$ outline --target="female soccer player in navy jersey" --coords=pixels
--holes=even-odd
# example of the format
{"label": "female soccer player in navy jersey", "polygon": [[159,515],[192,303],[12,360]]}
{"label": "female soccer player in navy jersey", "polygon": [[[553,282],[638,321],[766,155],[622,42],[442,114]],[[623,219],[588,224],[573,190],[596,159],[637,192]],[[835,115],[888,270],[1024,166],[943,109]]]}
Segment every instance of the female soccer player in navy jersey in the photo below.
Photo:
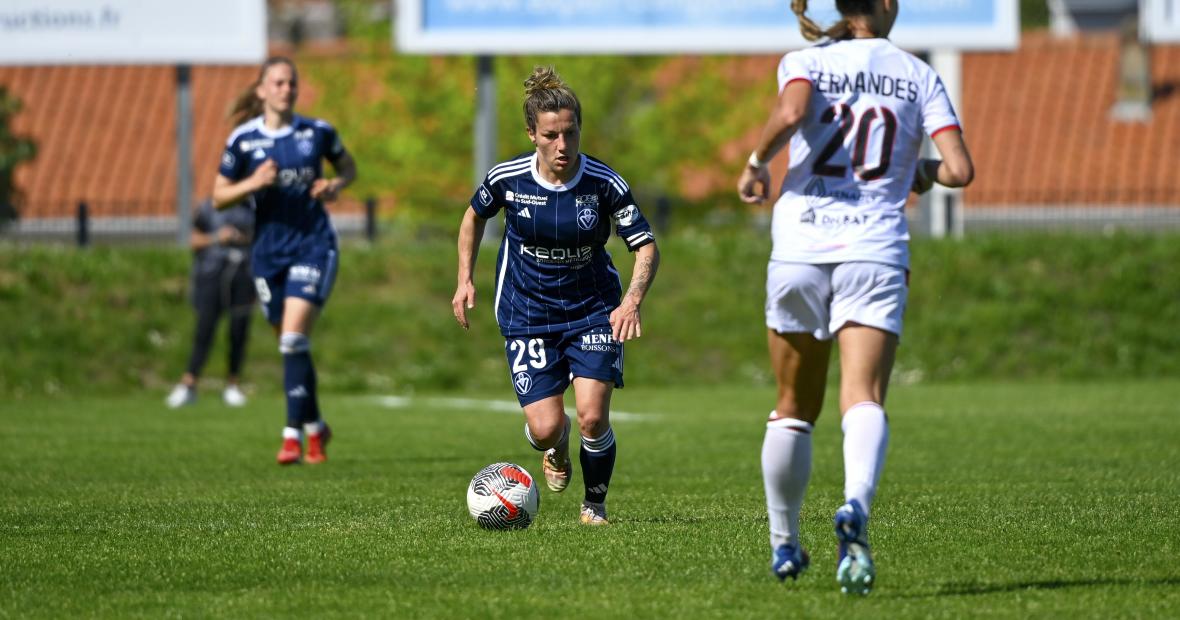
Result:
{"label": "female soccer player in navy jersey", "polygon": [[[252,255],[255,284],[267,319],[275,329],[284,362],[284,384],[287,402],[287,421],[277,459],[280,464],[323,462],[331,431],[322,419],[316,395],[316,376],[310,353],[310,334],[315,321],[331,291],[337,269],[338,253],[337,238],[324,203],[332,200],[356,177],[355,163],[342,144],[333,126],[321,120],[295,115],[294,106],[298,92],[297,68],[286,58],[269,58],[262,66],[257,81],[236,103],[234,115],[239,124],[229,137],[212,191],[215,204],[220,208],[252,195],[256,205],[256,224]],[[323,178],[323,159],[330,161],[337,175],[331,179]],[[307,438],[307,455],[303,460],[303,433]]]}
{"label": "female soccer player in navy jersey", "polygon": [[[772,227],[773,248],[768,270],[766,310],[770,356],[778,385],[777,403],[769,418],[762,451],[762,465],[770,526],[773,573],[780,579],[797,576],[807,567],[808,559],[799,542],[799,515],[811,468],[811,434],[823,401],[833,334],[840,345],[840,405],[844,435],[845,503],[836,510],[834,521],[840,557],[836,575],[844,592],[868,593],[876,573],[868,546],[867,523],[885,457],[889,429],[883,405],[901,331],[909,277],[908,231],[903,208],[909,191],[924,192],[935,182],[951,187],[967,186],[975,175],[957,118],[940,79],[929,66],[886,40],[898,13],[898,0],[835,0],[843,19],[825,33],[805,15],[807,0],[792,1],[807,40],[829,39],[824,43],[785,55],[778,66],[779,98],[739,179],[738,190],[742,201],[755,204],[768,198],[770,179],[766,164],[789,142],[789,169],[774,209]],[[932,137],[942,159],[918,159],[924,132]]]}
{"label": "female soccer player in navy jersey", "polygon": [[[527,133],[536,150],[494,166],[476,191],[463,218],[458,235],[458,285],[452,302],[454,315],[463,329],[468,327],[467,311],[474,307],[476,296],[472,276],[486,221],[504,210],[505,230],[497,260],[493,307],[504,341],[510,376],[526,418],[525,435],[532,446],[543,453],[542,467],[549,489],[559,493],[568,486],[573,468],[569,454],[570,419],[565,414],[563,395],[572,380],[581,442],[580,457],[585,492],[579,521],[590,526],[607,524],[605,501],[615,462],[616,442],[608,417],[612,388],[623,386],[623,342],[641,336],[640,307],[656,273],[660,258],[651,229],[637,206],[626,181],[603,162],[580,152],[581,108],[576,95],[551,68],[537,67],[525,83],[524,113]],[[605,245],[613,228],[636,257],[636,265],[625,296]]]}

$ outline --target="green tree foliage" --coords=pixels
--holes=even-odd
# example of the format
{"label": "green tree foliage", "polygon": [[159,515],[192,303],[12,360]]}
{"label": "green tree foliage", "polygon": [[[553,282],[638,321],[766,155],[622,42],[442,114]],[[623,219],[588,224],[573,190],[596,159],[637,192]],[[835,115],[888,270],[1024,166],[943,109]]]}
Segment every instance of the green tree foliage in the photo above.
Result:
{"label": "green tree foliage", "polygon": [[1047,27],[1049,22],[1049,17],[1048,4],[1046,0],[1021,0],[1020,5],[1020,16],[1022,29],[1027,30]]}
{"label": "green tree foliage", "polygon": [[13,220],[18,216],[15,206],[18,198],[14,182],[14,174],[16,166],[25,161],[31,160],[35,155],[35,145],[31,140],[13,134],[11,130],[11,120],[20,110],[22,106],[21,101],[14,96],[10,95],[5,87],[0,86],[0,227]]}
{"label": "green tree foliage", "polygon": [[[745,156],[774,101],[776,53],[762,56],[503,56],[495,58],[498,137],[497,158],[502,159],[530,150],[522,114],[523,82],[535,65],[553,65],[582,99],[584,118],[582,150],[605,160],[628,180],[641,204],[650,206],[657,197],[669,196],[680,220],[690,211],[743,210],[731,190]],[[421,56],[396,53],[390,35],[394,24],[368,0],[338,0],[351,51],[348,58],[313,56],[297,58],[302,72],[320,93],[306,104],[310,113],[333,121],[358,162],[360,175],[350,195],[380,197],[404,220],[450,229],[469,200],[476,176],[472,146],[476,99],[476,61],[470,56]],[[1024,26],[1047,24],[1045,0],[1021,0]]]}

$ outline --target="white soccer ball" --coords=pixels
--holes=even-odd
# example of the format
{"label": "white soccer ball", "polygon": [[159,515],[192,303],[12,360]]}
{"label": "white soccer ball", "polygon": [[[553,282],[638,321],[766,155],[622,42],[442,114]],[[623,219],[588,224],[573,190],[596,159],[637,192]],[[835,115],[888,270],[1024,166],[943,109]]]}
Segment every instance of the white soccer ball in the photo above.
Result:
{"label": "white soccer ball", "polygon": [[500,462],[489,465],[478,472],[471,481],[467,493],[467,501],[470,514],[482,528],[496,530],[519,529],[528,528],[539,510],[539,492],[532,476],[524,468],[512,463]]}

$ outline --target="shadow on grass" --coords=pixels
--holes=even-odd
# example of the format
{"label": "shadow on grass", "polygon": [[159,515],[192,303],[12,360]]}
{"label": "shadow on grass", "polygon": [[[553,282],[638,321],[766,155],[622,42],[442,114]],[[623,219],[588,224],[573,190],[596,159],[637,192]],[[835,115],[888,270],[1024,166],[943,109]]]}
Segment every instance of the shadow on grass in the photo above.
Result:
{"label": "shadow on grass", "polygon": [[956,582],[941,584],[936,592],[919,594],[899,595],[895,598],[928,598],[948,596],[965,596],[1037,590],[1055,590],[1071,588],[1082,588],[1112,586],[1169,586],[1180,585],[1180,576],[1151,579],[1074,579],[1021,581],[1007,583],[994,583]]}

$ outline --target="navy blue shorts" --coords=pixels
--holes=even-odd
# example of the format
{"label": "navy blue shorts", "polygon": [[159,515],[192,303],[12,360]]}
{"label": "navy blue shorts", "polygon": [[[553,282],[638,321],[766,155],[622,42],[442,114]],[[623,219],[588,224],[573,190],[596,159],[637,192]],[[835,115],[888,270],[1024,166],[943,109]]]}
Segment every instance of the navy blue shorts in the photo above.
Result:
{"label": "navy blue shorts", "polygon": [[541,336],[510,338],[504,343],[512,382],[522,407],[551,396],[564,393],[575,376],[611,382],[618,388],[623,387],[623,345],[614,341],[610,326],[596,326],[548,334]]}
{"label": "navy blue shorts", "polygon": [[255,284],[262,309],[267,321],[273,325],[281,324],[284,301],[288,296],[306,299],[321,309],[326,303],[334,284],[338,267],[338,252],[332,249],[313,255],[304,257],[294,262],[288,267],[269,277],[255,277]]}

